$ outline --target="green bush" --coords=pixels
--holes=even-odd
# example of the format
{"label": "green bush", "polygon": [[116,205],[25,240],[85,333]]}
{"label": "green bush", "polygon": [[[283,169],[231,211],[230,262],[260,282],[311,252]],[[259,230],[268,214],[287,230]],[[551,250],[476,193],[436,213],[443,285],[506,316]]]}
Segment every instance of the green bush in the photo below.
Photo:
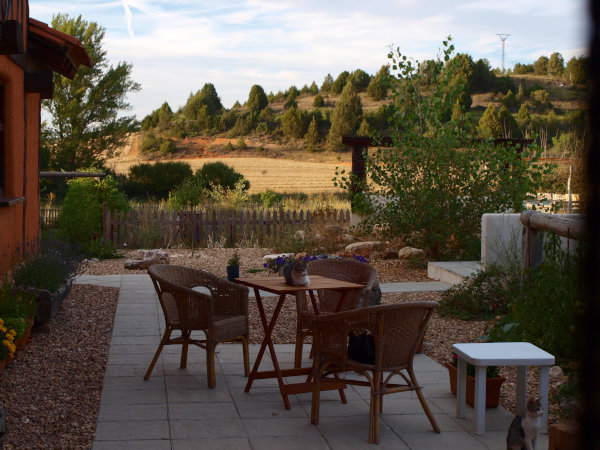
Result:
{"label": "green bush", "polygon": [[90,243],[102,236],[103,226],[102,220],[103,208],[103,203],[107,203],[111,211],[128,210],[128,203],[124,194],[119,191],[117,183],[112,176],[108,175],[104,179],[98,180],[90,178],[84,178],[74,179],[68,182],[69,189],[62,205],[62,209],[58,219],[62,234],[69,239],[78,243],[85,251],[89,250]]}
{"label": "green bush", "polygon": [[544,260],[540,266],[526,274],[518,294],[514,296],[508,307],[507,314],[489,330],[489,336],[492,341],[508,342],[521,341],[530,342],[562,360],[579,361],[582,355],[582,331],[578,324],[583,313],[583,302],[581,296],[582,283],[580,263],[582,259],[580,254],[568,256],[560,248],[560,240],[549,232],[546,237]]}
{"label": "green bush", "polygon": [[189,163],[170,161],[168,162],[158,162],[154,164],[144,163],[132,166],[123,187],[126,194],[130,197],[144,199],[151,198],[159,200],[166,199],[169,192],[187,178],[194,174]]}
{"label": "green bush", "polygon": [[198,169],[195,174],[206,180],[210,184],[224,188],[229,190],[234,189],[238,181],[243,181],[244,186],[244,190],[248,190],[250,186],[250,183],[244,179],[243,175],[237,172],[231,167],[222,162],[218,161],[218,162],[204,164],[201,169]]}
{"label": "green bush", "polygon": [[6,280],[0,288],[0,318],[15,317],[21,317],[27,319],[35,317],[37,310],[37,302],[34,294],[18,288],[15,288],[10,284]]}
{"label": "green bush", "polygon": [[171,140],[167,139],[162,141],[160,145],[159,150],[162,155],[165,155],[173,153],[176,151],[176,147],[175,143]]}
{"label": "green bush", "polygon": [[321,94],[317,94],[314,98],[313,102],[313,106],[316,107],[321,107],[325,106],[325,103],[323,98]]}
{"label": "green bush", "polygon": [[281,203],[282,199],[282,195],[270,190],[265,191],[260,194],[260,199],[262,203],[265,208],[272,208],[277,205]]}
{"label": "green bush", "polygon": [[179,211],[196,207],[204,200],[209,197],[208,185],[206,181],[203,177],[196,175],[186,179],[178,186],[169,193],[167,204],[168,204],[169,208],[175,211]]}
{"label": "green bush", "polygon": [[[389,225],[389,235],[402,239],[408,245],[424,249],[432,259],[445,258],[453,259],[466,258],[479,259],[481,217],[483,213],[504,212],[511,209],[521,211],[527,193],[535,192],[544,168],[536,162],[540,150],[530,147],[519,153],[512,147],[496,146],[492,139],[476,140],[469,119],[461,125],[447,119],[457,98],[457,90],[464,84],[453,71],[460,68],[454,63],[441,68],[438,64],[432,65],[437,72],[428,86],[424,89],[418,63],[414,66],[411,59],[393,51],[390,55],[395,73],[391,85],[392,93],[390,135],[393,146],[376,149],[365,157],[366,173],[369,184],[359,183],[343,170],[336,170],[335,184],[353,192],[353,187],[359,187],[359,193],[353,196],[353,209],[368,216],[361,226],[369,231],[376,225],[385,224]],[[448,61],[455,48],[445,41],[444,60]],[[372,202],[372,198],[384,200],[379,204]]]}
{"label": "green bush", "polygon": [[438,310],[442,316],[450,316],[465,320],[474,320],[491,319],[506,312],[508,304],[512,301],[516,288],[520,282],[520,272],[512,268],[505,268],[501,266],[491,266],[486,269],[479,271],[473,276],[443,292]]}

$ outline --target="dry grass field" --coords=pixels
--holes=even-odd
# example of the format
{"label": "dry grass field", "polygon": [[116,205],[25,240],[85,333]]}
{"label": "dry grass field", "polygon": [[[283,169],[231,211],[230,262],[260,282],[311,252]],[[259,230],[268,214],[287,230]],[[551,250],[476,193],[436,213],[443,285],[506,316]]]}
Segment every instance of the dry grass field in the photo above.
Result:
{"label": "dry grass field", "polygon": [[[178,159],[176,160],[189,163],[194,171],[202,167],[205,163],[221,161],[232,167],[250,181],[251,187],[249,193],[260,193],[269,189],[281,193],[289,193],[302,192],[307,194],[341,192],[341,189],[334,187],[332,180],[334,176],[336,166],[343,167],[350,171],[350,164],[341,162],[324,163],[271,158],[251,157],[225,157],[214,158],[207,158]],[[112,162],[111,165],[117,173],[128,173],[129,167],[142,162],[138,159],[126,159]]]}

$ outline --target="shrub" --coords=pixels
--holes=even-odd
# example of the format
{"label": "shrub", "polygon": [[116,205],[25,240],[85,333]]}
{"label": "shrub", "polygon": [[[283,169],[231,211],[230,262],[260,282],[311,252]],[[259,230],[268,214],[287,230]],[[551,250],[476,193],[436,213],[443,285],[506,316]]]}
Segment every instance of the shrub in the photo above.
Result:
{"label": "shrub", "polygon": [[242,137],[240,137],[237,142],[237,146],[236,144],[237,149],[242,150],[247,149],[247,145]]}
{"label": "shrub", "polygon": [[185,179],[179,186],[169,192],[167,203],[170,209],[177,211],[194,208],[200,204],[204,200],[210,197],[207,181],[201,176],[197,175]]}
{"label": "shrub", "polygon": [[176,147],[175,143],[171,140],[170,139],[166,139],[161,142],[159,150],[161,154],[165,155],[173,153],[176,151]]}
{"label": "shrub", "polygon": [[6,281],[6,280],[0,288],[0,317],[21,317],[27,319],[35,317],[37,310],[37,302],[34,294],[12,286]]}
{"label": "shrub", "polygon": [[508,306],[507,314],[489,330],[489,337],[494,341],[506,342],[525,341],[544,349],[558,358],[573,361],[580,361],[583,338],[581,327],[577,326],[583,313],[583,303],[580,295],[582,283],[580,265],[582,259],[580,254],[574,256],[565,254],[560,247],[560,239],[548,232],[545,241],[544,262],[525,276],[521,287]]}
{"label": "shrub", "polygon": [[515,288],[520,282],[520,273],[517,267],[505,268],[501,266],[491,266],[486,269],[479,271],[473,276],[443,292],[438,311],[441,315],[454,317],[464,320],[472,320],[491,319],[498,315],[505,313],[508,305],[512,300]]}
{"label": "shrub", "polygon": [[[354,195],[353,208],[368,216],[361,225],[368,230],[379,224],[388,224],[390,237],[394,236],[403,239],[409,245],[425,249],[432,258],[479,258],[480,221],[483,213],[491,212],[520,211],[527,192],[535,192],[543,170],[536,162],[539,152],[534,148],[525,148],[519,153],[513,148],[495,145],[493,140],[474,140],[470,121],[465,121],[462,127],[447,121],[447,100],[453,98],[448,91],[456,88],[454,72],[456,65],[447,65],[427,88],[422,87],[419,66],[397,52],[392,52],[393,68],[396,72],[392,85],[392,120],[390,124],[392,147],[378,148],[365,157],[365,168],[369,184],[358,184],[359,193]],[[349,190],[356,186],[344,170],[336,170],[335,184]],[[445,41],[444,59],[448,61],[455,48]],[[384,200],[381,204],[373,206],[371,195]]]}
{"label": "shrub", "polygon": [[24,253],[24,258],[14,269],[12,275],[15,284],[43,289],[53,292],[57,290],[71,277],[79,271],[83,257],[82,249],[75,243],[62,239],[54,233],[46,233],[39,244],[31,243]]}
{"label": "shrub", "polygon": [[314,107],[323,107],[325,104],[324,100],[321,94],[317,94],[314,99],[313,104]]}
{"label": "shrub", "polygon": [[111,211],[120,211],[129,209],[126,197],[119,190],[115,179],[109,175],[101,180],[86,178],[73,179],[68,182],[69,189],[62,205],[62,209],[58,219],[62,233],[67,238],[76,242],[88,253],[90,249],[89,244],[102,236],[103,225],[102,221],[103,203],[107,203],[108,207]]}
{"label": "shrub", "polygon": [[218,161],[217,162],[204,164],[201,169],[196,170],[195,175],[205,179],[210,184],[227,189],[234,189],[239,180],[243,182],[244,190],[248,190],[250,186],[250,183],[244,179],[243,175],[237,172],[231,167],[222,162]]}
{"label": "shrub", "polygon": [[187,178],[193,175],[193,171],[188,163],[172,161],[166,162],[158,162],[154,164],[145,163],[132,166],[123,187],[126,194],[131,197],[142,198],[152,198],[160,200],[167,198],[169,192]]}
{"label": "shrub", "polygon": [[270,190],[265,191],[260,194],[260,199],[264,207],[268,208],[272,208],[278,204],[281,204],[282,199],[282,195]]}

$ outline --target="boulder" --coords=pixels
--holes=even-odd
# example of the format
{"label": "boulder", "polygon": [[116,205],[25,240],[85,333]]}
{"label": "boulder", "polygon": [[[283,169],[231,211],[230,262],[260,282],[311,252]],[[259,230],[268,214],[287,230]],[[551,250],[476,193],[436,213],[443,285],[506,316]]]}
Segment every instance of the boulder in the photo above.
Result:
{"label": "boulder", "polygon": [[563,370],[562,370],[560,366],[554,366],[550,369],[549,374],[551,378],[559,378],[564,376]]}
{"label": "boulder", "polygon": [[411,247],[405,247],[398,251],[398,258],[401,259],[425,259],[426,257],[425,252],[421,249],[419,249]]}
{"label": "boulder", "polygon": [[146,270],[151,266],[155,264],[169,264],[170,260],[168,253],[164,251],[160,250],[139,250],[137,256],[139,257],[136,259],[126,260],[123,266],[127,269],[134,270]]}
{"label": "boulder", "polygon": [[350,254],[359,255],[369,255],[375,246],[376,247],[382,243],[379,241],[367,241],[363,242],[357,242],[349,244],[345,248],[346,253]]}

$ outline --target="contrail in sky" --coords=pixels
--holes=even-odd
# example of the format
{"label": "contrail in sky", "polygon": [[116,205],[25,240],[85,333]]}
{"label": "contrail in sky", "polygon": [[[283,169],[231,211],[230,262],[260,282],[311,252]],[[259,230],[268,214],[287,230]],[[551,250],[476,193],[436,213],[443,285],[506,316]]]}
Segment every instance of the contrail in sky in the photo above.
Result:
{"label": "contrail in sky", "polygon": [[133,40],[134,36],[132,25],[132,14],[127,0],[122,0],[122,2],[125,12],[125,17],[127,24],[128,32],[131,38],[132,38]]}

